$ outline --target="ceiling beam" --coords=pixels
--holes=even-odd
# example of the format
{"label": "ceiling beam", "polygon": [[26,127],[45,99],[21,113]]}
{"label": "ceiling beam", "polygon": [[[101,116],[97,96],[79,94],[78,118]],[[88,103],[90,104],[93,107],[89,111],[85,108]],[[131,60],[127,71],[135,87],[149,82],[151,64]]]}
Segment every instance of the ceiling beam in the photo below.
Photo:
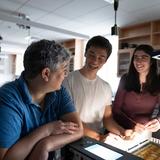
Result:
{"label": "ceiling beam", "polygon": [[89,36],[84,34],[79,34],[81,33],[74,32],[67,30],[59,28],[52,26],[47,25],[39,23],[24,19],[21,19],[17,17],[10,15],[4,14],[4,13],[0,11],[0,20],[11,22],[25,25],[26,26],[34,27],[46,30],[49,30],[55,32],[64,34],[69,35],[76,37],[87,39],[89,39]]}

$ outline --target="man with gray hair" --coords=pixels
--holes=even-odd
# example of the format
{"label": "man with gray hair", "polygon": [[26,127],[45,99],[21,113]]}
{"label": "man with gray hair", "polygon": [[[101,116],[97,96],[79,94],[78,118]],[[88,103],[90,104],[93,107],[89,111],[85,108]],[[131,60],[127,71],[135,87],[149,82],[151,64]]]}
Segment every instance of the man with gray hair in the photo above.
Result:
{"label": "man with gray hair", "polygon": [[40,41],[32,43],[25,52],[24,57],[24,70],[19,78],[2,86],[0,89],[0,154],[0,160],[4,159],[11,160],[20,160],[24,159],[31,160],[46,160],[50,158],[49,153],[54,151],[69,143],[78,139],[83,136],[83,128],[79,117],[75,110],[75,108],[69,95],[65,88],[61,86],[61,84],[68,71],[68,65],[70,57],[68,52],[61,46],[53,41],[41,40]]}

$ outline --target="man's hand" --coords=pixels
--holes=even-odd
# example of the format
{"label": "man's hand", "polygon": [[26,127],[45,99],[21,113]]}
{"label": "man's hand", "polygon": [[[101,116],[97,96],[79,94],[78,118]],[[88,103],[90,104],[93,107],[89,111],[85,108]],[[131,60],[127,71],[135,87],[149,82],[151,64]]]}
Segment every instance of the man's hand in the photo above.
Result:
{"label": "man's hand", "polygon": [[[46,137],[41,140],[36,144],[34,148],[30,154],[27,158],[27,160],[47,160],[49,155],[49,152],[58,148],[64,147],[61,145],[56,145],[57,142],[54,143],[54,145],[51,145],[51,142],[54,138],[54,136],[60,135],[65,134],[74,134],[77,130],[78,132],[79,128],[78,125],[72,122],[54,121],[56,122],[49,122],[47,126],[50,134],[48,134],[48,137]],[[55,138],[56,140],[59,137]],[[51,138],[52,136],[53,138],[53,139]],[[64,136],[66,135],[62,135]]]}
{"label": "man's hand", "polygon": [[27,160],[48,160],[49,154],[49,152],[47,150],[47,142],[46,144],[45,140],[46,139],[42,140],[38,143],[37,144],[34,148],[30,154],[26,159]]}
{"label": "man's hand", "polygon": [[72,134],[79,130],[79,128],[77,124],[72,122],[64,122],[60,121],[57,121],[53,122],[49,123],[50,130],[49,128],[50,134],[48,135],[52,135],[67,134]]}
{"label": "man's hand", "polygon": [[108,135],[106,134],[107,135],[102,135],[102,133],[99,137],[99,141],[104,142],[105,142],[105,140]]}

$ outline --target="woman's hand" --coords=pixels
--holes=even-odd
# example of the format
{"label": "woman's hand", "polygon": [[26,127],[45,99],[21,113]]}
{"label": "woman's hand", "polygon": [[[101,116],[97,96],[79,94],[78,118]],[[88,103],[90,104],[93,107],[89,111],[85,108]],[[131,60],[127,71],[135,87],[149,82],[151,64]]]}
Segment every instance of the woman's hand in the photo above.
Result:
{"label": "woman's hand", "polygon": [[137,122],[134,128],[134,132],[135,131],[139,133],[143,132],[146,128],[145,125],[138,123]]}
{"label": "woman's hand", "polygon": [[112,138],[120,142],[123,142],[123,140],[131,140],[135,137],[136,133],[134,130],[130,129],[126,129],[125,131],[124,129],[124,132],[120,134],[115,134],[110,132],[110,134],[109,132],[106,138],[108,140],[110,138]]}
{"label": "woman's hand", "polygon": [[124,133],[124,136],[122,138],[126,140],[130,140],[134,138],[136,134],[136,132],[132,129],[126,129]]}
{"label": "woman's hand", "polygon": [[148,122],[145,124],[145,128],[149,131],[154,132],[158,131],[160,128],[160,123],[158,119],[152,119],[152,120]]}

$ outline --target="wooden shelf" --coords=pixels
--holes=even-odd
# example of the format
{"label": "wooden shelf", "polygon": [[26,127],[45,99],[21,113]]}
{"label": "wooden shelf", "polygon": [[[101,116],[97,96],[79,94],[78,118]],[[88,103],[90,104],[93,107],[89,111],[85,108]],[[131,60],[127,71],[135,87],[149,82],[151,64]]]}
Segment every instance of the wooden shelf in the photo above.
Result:
{"label": "wooden shelf", "polygon": [[122,40],[126,40],[138,38],[144,38],[150,36],[150,34],[143,34],[139,35],[141,34],[137,35],[139,34],[136,35],[127,37],[119,38],[120,42]]}
{"label": "wooden shelf", "polygon": [[131,26],[120,28],[119,34],[119,38],[128,37],[133,37],[139,35],[147,35],[145,34],[149,35],[151,31],[150,28],[151,24],[149,21],[148,23],[144,23]]}
{"label": "wooden shelf", "polygon": [[160,49],[160,45],[159,44],[157,45],[152,45],[154,48],[155,49],[159,50]]}
{"label": "wooden shelf", "polygon": [[160,32],[160,20],[156,20],[158,21],[153,21],[152,23],[153,33],[156,32]]}
{"label": "wooden shelf", "polygon": [[160,31],[158,32],[153,32],[153,35],[160,35]]}
{"label": "wooden shelf", "polygon": [[78,69],[82,67],[83,61],[84,45],[84,41],[79,39],[73,39],[69,40],[61,42],[62,45],[70,52],[71,56],[70,64],[69,67],[69,71],[71,72]]}
{"label": "wooden shelf", "polygon": [[133,52],[134,49],[132,47],[131,49],[129,48],[127,49],[120,49],[118,52],[118,71],[117,75],[120,76],[124,74],[125,73],[127,73],[129,67],[131,56]]}

